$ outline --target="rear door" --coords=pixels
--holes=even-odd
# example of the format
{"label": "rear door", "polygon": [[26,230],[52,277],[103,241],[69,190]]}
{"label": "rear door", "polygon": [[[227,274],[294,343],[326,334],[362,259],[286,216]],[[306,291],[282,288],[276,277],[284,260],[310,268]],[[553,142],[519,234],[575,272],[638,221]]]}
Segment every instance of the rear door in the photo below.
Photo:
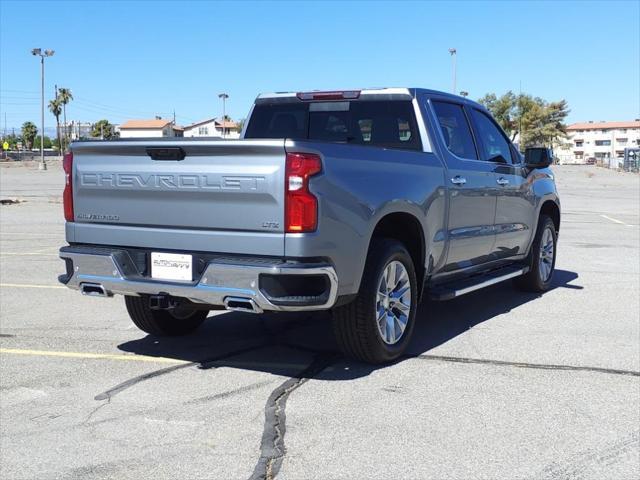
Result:
{"label": "rear door", "polygon": [[531,190],[531,186],[527,179],[527,173],[510,141],[494,120],[487,113],[475,108],[470,108],[472,123],[480,148],[482,159],[493,165],[496,197],[495,240],[491,250],[491,259],[502,259],[524,254],[528,245],[533,229],[535,206],[535,198]]}
{"label": "rear door", "polygon": [[495,183],[493,165],[481,159],[473,137],[468,117],[462,105],[449,100],[433,98],[431,102],[436,117],[440,143],[445,148],[440,148],[448,170],[446,181],[448,183],[449,201],[448,234],[449,244],[446,265],[443,271],[454,271],[486,262],[494,241],[493,228],[496,208]]}

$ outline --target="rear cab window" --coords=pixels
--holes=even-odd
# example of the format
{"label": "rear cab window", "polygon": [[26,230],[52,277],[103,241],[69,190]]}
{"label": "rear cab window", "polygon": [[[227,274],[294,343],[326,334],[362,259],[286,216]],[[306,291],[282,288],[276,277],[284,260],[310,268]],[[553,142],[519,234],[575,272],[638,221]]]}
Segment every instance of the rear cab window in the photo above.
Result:
{"label": "rear cab window", "polygon": [[412,102],[408,100],[354,100],[350,101],[335,101],[310,102],[294,101],[255,104],[244,138],[287,138],[295,140],[310,140],[373,146],[394,149],[421,150],[422,146],[419,136]]}

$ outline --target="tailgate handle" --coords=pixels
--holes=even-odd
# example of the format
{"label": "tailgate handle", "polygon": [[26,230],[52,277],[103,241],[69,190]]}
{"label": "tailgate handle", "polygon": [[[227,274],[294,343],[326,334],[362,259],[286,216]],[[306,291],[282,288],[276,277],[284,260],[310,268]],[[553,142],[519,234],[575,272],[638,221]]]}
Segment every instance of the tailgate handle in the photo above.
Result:
{"label": "tailgate handle", "polygon": [[154,160],[179,161],[184,159],[186,155],[185,151],[180,147],[147,147],[146,150],[147,155],[151,157]]}

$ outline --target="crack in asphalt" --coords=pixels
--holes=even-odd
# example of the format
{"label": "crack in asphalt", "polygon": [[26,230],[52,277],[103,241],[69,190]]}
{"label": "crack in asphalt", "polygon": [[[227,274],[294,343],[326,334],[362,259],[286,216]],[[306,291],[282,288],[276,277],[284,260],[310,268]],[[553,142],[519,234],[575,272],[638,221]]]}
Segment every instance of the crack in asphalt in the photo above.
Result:
{"label": "crack in asphalt", "polygon": [[187,363],[164,368],[152,371],[132,378],[113,387],[106,391],[99,394],[94,397],[95,400],[101,400],[110,399],[122,391],[149,379],[153,378],[173,372],[177,370],[191,367],[199,365],[203,369],[213,368],[210,365],[221,360],[262,348],[266,345],[261,344],[255,346],[243,348],[207,359]]}
{"label": "crack in asphalt", "polygon": [[440,361],[445,362],[475,364],[483,364],[497,366],[507,366],[521,368],[549,370],[580,371],[608,374],[640,377],[639,371],[617,369],[598,367],[551,364],[540,364],[521,362],[516,362],[484,359],[460,357],[441,356],[425,354],[420,354],[416,355],[409,355],[403,356],[401,360],[414,358],[415,359]]}
{"label": "crack in asphalt", "polygon": [[584,478],[590,469],[607,468],[616,463],[620,458],[637,451],[640,446],[640,431],[634,431],[631,435],[621,439],[599,450],[593,449],[584,450],[570,457],[563,462],[554,462],[544,468],[536,477],[538,478],[552,480],[574,479]]}
{"label": "crack in asphalt", "polygon": [[258,389],[263,386],[268,385],[272,381],[261,381],[234,389],[219,393],[190,400],[185,404],[193,404],[204,403],[216,400],[223,399],[236,395]]}
{"label": "crack in asphalt", "polygon": [[83,425],[87,425],[90,419],[101,409],[111,403],[111,399],[110,397],[106,397],[106,402],[103,403],[93,409],[89,414],[82,424]]}
{"label": "crack in asphalt", "polygon": [[272,392],[265,406],[265,420],[260,449],[260,457],[249,480],[272,480],[277,476],[286,453],[284,439],[286,431],[286,402],[291,393],[324,370],[336,360],[336,355],[328,355],[318,354],[307,367],[294,376],[285,381]]}

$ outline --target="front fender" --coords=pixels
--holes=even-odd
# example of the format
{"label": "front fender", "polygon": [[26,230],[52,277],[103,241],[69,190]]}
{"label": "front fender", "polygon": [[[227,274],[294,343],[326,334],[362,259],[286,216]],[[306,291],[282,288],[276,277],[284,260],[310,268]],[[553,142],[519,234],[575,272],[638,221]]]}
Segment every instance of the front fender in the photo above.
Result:
{"label": "front fender", "polygon": [[532,170],[527,177],[527,181],[531,183],[531,188],[534,199],[534,214],[532,234],[527,251],[529,251],[536,234],[538,225],[538,219],[547,202],[553,202],[558,210],[558,222],[560,222],[561,214],[561,206],[560,199],[555,182],[555,176],[550,168]]}

